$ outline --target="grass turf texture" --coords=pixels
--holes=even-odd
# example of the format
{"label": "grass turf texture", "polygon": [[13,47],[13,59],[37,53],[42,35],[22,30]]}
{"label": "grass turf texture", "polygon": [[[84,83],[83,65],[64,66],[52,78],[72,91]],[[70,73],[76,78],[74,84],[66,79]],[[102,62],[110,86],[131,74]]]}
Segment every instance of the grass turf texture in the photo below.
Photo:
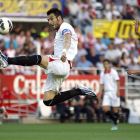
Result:
{"label": "grass turf texture", "polygon": [[140,140],[140,125],[138,124],[118,124],[119,130],[115,131],[111,131],[110,129],[112,126],[112,124],[101,124],[93,123],[89,124],[85,123],[79,124],[70,123],[72,124],[65,123],[67,124],[6,124],[0,125],[0,140]]}

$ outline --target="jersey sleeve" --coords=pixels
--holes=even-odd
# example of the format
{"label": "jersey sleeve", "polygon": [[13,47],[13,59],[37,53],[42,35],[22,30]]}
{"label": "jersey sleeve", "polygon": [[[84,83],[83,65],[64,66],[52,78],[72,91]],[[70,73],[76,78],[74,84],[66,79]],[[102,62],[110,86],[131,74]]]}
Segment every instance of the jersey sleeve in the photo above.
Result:
{"label": "jersey sleeve", "polygon": [[103,77],[103,73],[101,73],[100,76],[100,84],[104,84]]}
{"label": "jersey sleeve", "polygon": [[117,80],[115,81],[120,80],[119,76],[116,70],[114,70],[113,73],[114,80]]}
{"label": "jersey sleeve", "polygon": [[72,27],[70,25],[66,24],[65,24],[61,27],[60,31],[61,30],[62,37],[63,36],[67,34],[71,34],[72,36]]}

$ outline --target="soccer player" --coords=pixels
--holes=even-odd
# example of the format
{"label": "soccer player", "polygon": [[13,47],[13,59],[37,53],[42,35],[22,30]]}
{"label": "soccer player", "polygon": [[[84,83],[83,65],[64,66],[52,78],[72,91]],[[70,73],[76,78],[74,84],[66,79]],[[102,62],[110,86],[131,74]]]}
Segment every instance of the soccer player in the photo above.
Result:
{"label": "soccer player", "polygon": [[56,8],[51,8],[47,13],[47,18],[49,23],[56,32],[55,38],[54,41],[54,56],[50,55],[42,56],[43,55],[23,56],[10,58],[5,55],[1,52],[0,53],[0,60],[1,66],[5,68],[6,67],[11,64],[14,65],[30,66],[34,65],[38,65],[43,68],[45,69],[45,73],[48,74],[47,79],[45,84],[45,88],[43,101],[46,106],[52,106],[65,101],[75,96],[80,95],[89,95],[96,96],[96,94],[87,88],[82,84],[78,84],[76,89],[71,90],[59,93],[59,89],[61,85],[61,84],[69,75],[70,70],[72,66],[71,65],[72,61],[74,58],[77,52],[77,47],[78,41],[77,36],[72,26],[69,24],[63,21],[63,17],[61,11]]}
{"label": "soccer player", "polygon": [[3,105],[0,109],[0,114],[4,114],[5,118],[8,118],[8,113]]}
{"label": "soccer player", "polygon": [[[120,101],[119,84],[119,77],[117,71],[111,68],[110,65],[110,61],[107,59],[106,58],[103,62],[103,63],[105,70],[101,73],[100,78],[100,89],[98,98],[99,100],[99,107],[101,104],[101,94],[103,90],[103,85],[104,87],[104,93],[102,105],[103,106],[103,110],[106,114],[107,115],[113,120],[114,124],[112,128],[110,129],[113,130],[118,130],[117,124],[118,114],[118,108],[120,105]],[[111,106],[113,109],[113,113],[110,109]]]}
{"label": "soccer player", "polygon": [[[140,74],[140,70],[126,69],[126,70],[129,75],[134,74]],[[140,37],[140,32],[138,31],[139,25],[139,24],[138,20],[135,20],[134,24],[136,35],[137,33]]]}

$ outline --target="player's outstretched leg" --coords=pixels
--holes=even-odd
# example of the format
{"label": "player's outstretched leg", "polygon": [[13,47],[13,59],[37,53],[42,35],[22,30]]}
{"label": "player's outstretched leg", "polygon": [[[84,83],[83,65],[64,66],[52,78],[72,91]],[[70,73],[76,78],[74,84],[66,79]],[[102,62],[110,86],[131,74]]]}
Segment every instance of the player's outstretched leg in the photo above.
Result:
{"label": "player's outstretched leg", "polygon": [[4,68],[8,67],[8,65],[12,64],[13,65],[17,65],[28,66],[37,65],[41,62],[42,58],[40,55],[26,56],[12,57],[13,58],[8,57],[0,51],[0,62],[2,67]]}
{"label": "player's outstretched leg", "polygon": [[47,56],[43,56],[39,55],[35,54],[37,55],[27,56],[12,57],[8,57],[0,51],[0,65],[4,68],[8,67],[8,65],[13,64],[11,65],[16,65],[27,66],[38,65],[43,68],[46,69],[48,65],[49,59],[49,57]]}
{"label": "player's outstretched leg", "polygon": [[4,114],[5,118],[8,118],[8,113],[3,105],[1,109],[0,107],[0,113]]}
{"label": "player's outstretched leg", "polygon": [[75,97],[73,96],[82,95],[90,95],[96,97],[98,96],[94,93],[94,92],[90,90],[82,84],[80,84],[82,83],[78,84],[76,89],[74,89],[67,91],[63,92],[59,92],[55,97],[54,95],[54,98],[50,100],[46,100],[44,99],[43,101],[46,106],[53,106],[57,104],[61,103],[69,99]]}

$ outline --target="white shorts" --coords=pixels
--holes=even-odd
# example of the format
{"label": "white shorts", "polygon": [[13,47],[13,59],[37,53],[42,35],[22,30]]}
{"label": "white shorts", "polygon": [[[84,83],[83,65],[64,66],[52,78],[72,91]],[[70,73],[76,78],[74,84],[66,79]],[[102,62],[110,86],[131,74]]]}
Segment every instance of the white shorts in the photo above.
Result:
{"label": "white shorts", "polygon": [[119,107],[120,105],[120,97],[117,97],[116,91],[108,91],[104,93],[103,99],[102,106],[106,106]]}
{"label": "white shorts", "polygon": [[47,91],[53,90],[54,91],[58,93],[62,82],[68,77],[70,72],[71,66],[71,62],[67,60],[66,62],[62,62],[60,59],[56,58],[51,55],[49,55],[49,61],[47,69],[45,69],[45,73],[48,74],[47,79],[45,83],[44,90]]}

